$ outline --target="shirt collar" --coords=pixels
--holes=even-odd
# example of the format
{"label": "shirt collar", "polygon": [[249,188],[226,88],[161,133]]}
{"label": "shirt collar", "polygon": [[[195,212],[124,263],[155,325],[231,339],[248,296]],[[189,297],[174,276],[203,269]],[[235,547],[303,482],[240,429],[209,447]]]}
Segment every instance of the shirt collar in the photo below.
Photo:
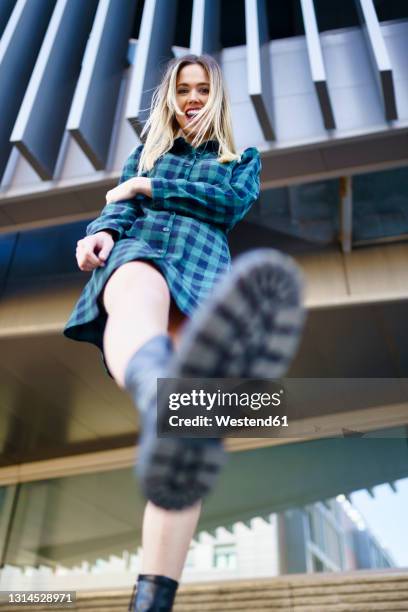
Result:
{"label": "shirt collar", "polygon": [[180,136],[175,138],[172,150],[188,150],[195,149],[198,151],[204,150],[218,152],[219,144],[218,140],[207,140],[197,147],[193,147],[184,137]]}

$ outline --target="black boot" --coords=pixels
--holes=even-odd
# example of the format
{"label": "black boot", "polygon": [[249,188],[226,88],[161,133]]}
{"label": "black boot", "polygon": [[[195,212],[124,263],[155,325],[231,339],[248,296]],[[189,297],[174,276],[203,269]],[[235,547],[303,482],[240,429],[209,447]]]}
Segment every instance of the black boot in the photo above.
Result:
{"label": "black boot", "polygon": [[171,612],[173,605],[178,585],[177,581],[168,577],[159,575],[146,575],[140,574],[138,578],[136,591],[133,594],[129,609],[129,612]]}
{"label": "black boot", "polygon": [[[147,498],[157,506],[167,509],[178,510],[192,505],[209,493],[214,486],[226,458],[220,438],[169,436],[158,437],[156,424],[163,425],[168,421],[168,391],[176,394],[185,390],[173,379],[241,378],[278,379],[284,376],[295,353],[300,339],[304,315],[302,300],[302,282],[299,270],[292,260],[271,249],[259,249],[240,256],[235,262],[232,271],[222,279],[207,300],[203,302],[185,326],[177,351],[169,358],[164,335],[155,337],[130,360],[126,374],[126,388],[134,392],[135,402],[147,405],[137,467],[142,490]],[[152,392],[156,390],[156,380],[161,377],[173,380],[168,390],[159,397]],[[162,375],[157,368],[158,354],[165,356]],[[154,383],[147,390],[146,379],[155,376]],[[149,401],[139,401],[138,388],[144,389],[142,395]],[[146,365],[153,362],[154,368]]]}

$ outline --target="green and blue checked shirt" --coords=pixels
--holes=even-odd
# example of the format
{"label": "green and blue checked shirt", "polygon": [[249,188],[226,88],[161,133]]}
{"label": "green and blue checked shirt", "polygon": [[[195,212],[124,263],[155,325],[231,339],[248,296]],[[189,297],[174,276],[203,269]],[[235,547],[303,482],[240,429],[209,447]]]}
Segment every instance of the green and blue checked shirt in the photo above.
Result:
{"label": "green and blue checked shirt", "polygon": [[[83,291],[63,332],[68,337],[93,343],[102,349],[103,333],[107,316],[100,299],[104,285],[114,270],[130,260],[150,260],[164,275],[173,298],[182,312],[190,316],[199,303],[208,295],[222,273],[230,269],[230,256],[226,234],[237,222],[242,219],[259,196],[261,162],[257,148],[246,148],[240,160],[222,164],[217,161],[218,142],[210,140],[194,149],[183,137],[175,139],[172,149],[159,159],[151,171],[142,175],[151,178],[152,198],[139,194],[134,199],[107,204],[98,218],[88,225],[86,234],[90,235],[102,230],[111,230],[116,240],[105,266],[94,270]],[[119,182],[123,182],[135,176],[143,145],[139,145],[131,154],[125,165]]]}

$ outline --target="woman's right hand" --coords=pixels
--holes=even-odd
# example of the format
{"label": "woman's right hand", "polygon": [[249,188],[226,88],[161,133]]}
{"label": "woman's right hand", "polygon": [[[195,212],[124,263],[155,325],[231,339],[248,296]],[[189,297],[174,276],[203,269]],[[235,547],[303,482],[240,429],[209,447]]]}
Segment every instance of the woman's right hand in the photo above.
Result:
{"label": "woman's right hand", "polygon": [[103,267],[114,245],[114,241],[112,235],[104,230],[85,237],[77,242],[76,255],[78,266],[82,271],[91,271],[99,267]]}

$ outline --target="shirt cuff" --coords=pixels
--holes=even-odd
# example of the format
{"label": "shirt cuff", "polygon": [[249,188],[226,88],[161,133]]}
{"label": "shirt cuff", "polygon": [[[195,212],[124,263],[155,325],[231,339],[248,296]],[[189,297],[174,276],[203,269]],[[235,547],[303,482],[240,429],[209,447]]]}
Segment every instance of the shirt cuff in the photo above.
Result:
{"label": "shirt cuff", "polygon": [[86,236],[92,235],[97,233],[101,231],[108,231],[112,236],[115,241],[122,237],[123,231],[118,225],[113,223],[111,224],[105,222],[101,223],[96,220],[87,226],[86,231]]}

